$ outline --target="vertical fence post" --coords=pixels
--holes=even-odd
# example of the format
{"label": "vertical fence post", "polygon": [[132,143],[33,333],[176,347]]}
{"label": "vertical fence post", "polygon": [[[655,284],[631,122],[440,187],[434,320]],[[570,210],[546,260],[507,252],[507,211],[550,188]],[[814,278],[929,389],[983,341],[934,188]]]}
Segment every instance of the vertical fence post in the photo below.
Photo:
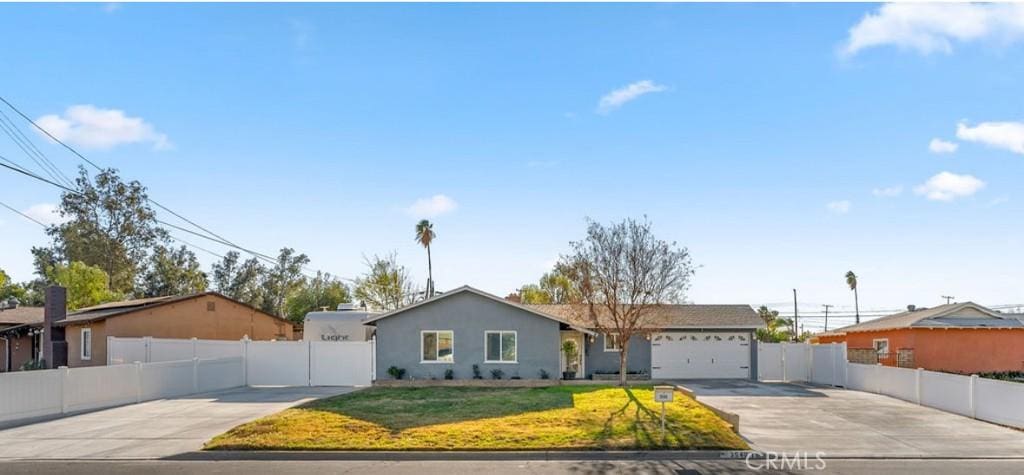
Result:
{"label": "vertical fence post", "polygon": [[192,361],[193,365],[192,366],[192,384],[193,388],[192,393],[199,393],[198,373],[198,369],[199,359],[193,356]]}
{"label": "vertical fence post", "polygon": [[921,405],[921,378],[925,373],[925,368],[919,368],[918,371],[913,372],[913,383],[914,389],[913,396],[915,401],[918,402],[918,405]]}
{"label": "vertical fence post", "polygon": [[143,379],[143,367],[141,362],[135,360],[134,364],[135,368],[136,394],[136,403],[140,403],[142,401]]}
{"label": "vertical fence post", "polygon": [[198,358],[197,349],[197,340],[196,336],[191,338],[192,352],[192,357],[194,358]]}
{"label": "vertical fence post", "polygon": [[782,382],[788,382],[786,356],[787,343],[783,342],[780,345],[780,355],[782,371]]}
{"label": "vertical fence post", "polygon": [[306,340],[306,344],[307,362],[306,366],[307,382],[307,386],[312,386],[312,340]]}
{"label": "vertical fence post", "polygon": [[68,405],[69,399],[68,395],[69,387],[68,379],[69,375],[69,368],[66,366],[59,366],[60,373],[59,374],[60,381],[61,403],[61,415],[66,414],[68,410]]}
{"label": "vertical fence post", "polygon": [[143,340],[145,357],[143,362],[147,363],[152,362],[151,356],[152,338],[148,336],[143,338]]}
{"label": "vertical fence post", "polygon": [[106,349],[107,347],[106,355],[107,353],[106,361],[106,365],[110,366],[112,363],[112,359],[115,348],[115,337],[111,336],[107,336],[107,342]]}
{"label": "vertical fence post", "polygon": [[976,418],[976,390],[977,382],[979,377],[977,374],[973,374],[970,376],[969,389],[969,395],[970,417]]}
{"label": "vertical fence post", "polygon": [[881,374],[883,370],[882,363],[877,363],[873,372],[874,374],[875,383],[874,385],[876,394],[881,394],[882,392]]}
{"label": "vertical fence post", "polygon": [[806,343],[802,343],[805,349],[806,359],[805,357],[806,365],[806,378],[807,382],[814,382],[814,351],[812,345]]}
{"label": "vertical fence post", "polygon": [[246,335],[240,340],[242,363],[242,373],[243,386],[248,386],[247,368],[248,366],[248,336]]}

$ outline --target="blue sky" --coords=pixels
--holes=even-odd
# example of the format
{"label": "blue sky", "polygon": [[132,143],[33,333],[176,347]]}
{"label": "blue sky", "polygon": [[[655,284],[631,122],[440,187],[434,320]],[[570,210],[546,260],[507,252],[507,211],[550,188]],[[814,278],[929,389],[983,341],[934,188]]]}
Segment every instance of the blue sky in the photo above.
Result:
{"label": "blue sky", "polygon": [[[795,287],[808,310],[824,303],[853,306],[841,275],[851,268],[861,276],[862,309],[941,304],[940,294],[996,305],[1024,301],[1019,185],[1024,174],[1024,49],[1023,11],[1011,6],[747,5],[4,5],[0,91],[27,113],[56,129],[90,158],[148,186],[153,197],[227,237],[270,254],[287,245],[311,256],[312,267],[350,278],[363,271],[362,256],[395,251],[417,278],[425,278],[425,253],[412,242],[415,219],[427,215],[436,222],[435,277],[440,289],[469,284],[502,295],[538,278],[584,229],[586,216],[605,222],[648,215],[660,236],[688,246],[700,267],[689,295],[697,303],[786,303]],[[4,210],[0,217],[0,266],[20,281],[31,278],[30,246],[46,243],[41,227]],[[0,173],[0,201],[36,214],[59,198],[53,189],[10,173]],[[73,158],[33,133],[32,138],[68,174],[77,165]],[[0,136],[0,155],[31,164],[6,136]]]}

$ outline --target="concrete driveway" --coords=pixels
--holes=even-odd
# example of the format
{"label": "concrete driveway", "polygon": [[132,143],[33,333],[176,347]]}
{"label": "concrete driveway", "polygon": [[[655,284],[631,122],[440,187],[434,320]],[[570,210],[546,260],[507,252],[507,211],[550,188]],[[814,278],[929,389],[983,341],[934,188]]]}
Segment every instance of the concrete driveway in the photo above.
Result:
{"label": "concrete driveway", "polygon": [[723,380],[719,381],[685,381],[680,384],[694,391],[700,401],[740,416],[740,432],[756,450],[783,452],[825,452],[827,457],[1024,457],[1024,432],[1011,429],[876,394],[834,388],[777,383],[761,383],[749,381]]}
{"label": "concrete driveway", "polygon": [[140,459],[161,458],[201,449],[207,440],[237,425],[314,399],[350,392],[355,388],[334,387],[266,387],[262,388],[242,388],[170,399],[158,400],[99,411],[8,429],[0,430],[0,459]]}

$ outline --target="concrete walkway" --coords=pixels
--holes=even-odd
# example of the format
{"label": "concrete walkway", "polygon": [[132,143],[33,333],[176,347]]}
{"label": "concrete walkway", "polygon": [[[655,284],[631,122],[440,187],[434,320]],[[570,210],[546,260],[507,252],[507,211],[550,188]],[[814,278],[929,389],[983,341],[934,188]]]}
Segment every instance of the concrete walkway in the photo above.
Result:
{"label": "concrete walkway", "polygon": [[9,429],[0,430],[0,459],[147,459],[167,457],[198,450],[211,438],[240,424],[314,399],[350,392],[354,388],[336,387],[270,387],[264,388],[239,388],[225,391],[147,402],[78,415]]}
{"label": "concrete walkway", "polygon": [[749,381],[722,380],[718,381],[682,381],[682,385],[694,391],[700,401],[740,416],[740,432],[756,450],[793,453],[797,451],[814,453],[821,450],[829,457],[1024,457],[1024,432],[1007,428],[876,394],[835,388],[776,383],[760,383]]}

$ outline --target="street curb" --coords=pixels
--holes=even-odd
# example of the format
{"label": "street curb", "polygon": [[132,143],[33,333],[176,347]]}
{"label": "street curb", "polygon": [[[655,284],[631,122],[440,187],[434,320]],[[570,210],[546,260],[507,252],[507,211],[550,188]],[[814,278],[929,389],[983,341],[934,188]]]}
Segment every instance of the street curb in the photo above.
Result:
{"label": "street curb", "polygon": [[706,450],[682,451],[224,451],[218,450],[185,453],[162,459],[180,461],[228,461],[235,460],[296,461],[307,460],[312,461],[327,460],[436,461],[484,461],[488,460],[521,461],[634,460],[742,460],[750,453],[752,458],[760,458],[760,454],[747,451],[728,451]]}
{"label": "street curb", "polygon": [[[691,451],[201,451],[185,453],[160,459],[170,461],[366,461],[484,461],[488,460],[505,461],[639,461],[662,460],[717,460],[724,461],[749,459],[754,460],[763,460],[766,454],[755,451],[729,451],[695,450]],[[849,455],[823,456],[825,460],[1024,460],[1024,456],[903,456],[881,455],[853,456]]]}

